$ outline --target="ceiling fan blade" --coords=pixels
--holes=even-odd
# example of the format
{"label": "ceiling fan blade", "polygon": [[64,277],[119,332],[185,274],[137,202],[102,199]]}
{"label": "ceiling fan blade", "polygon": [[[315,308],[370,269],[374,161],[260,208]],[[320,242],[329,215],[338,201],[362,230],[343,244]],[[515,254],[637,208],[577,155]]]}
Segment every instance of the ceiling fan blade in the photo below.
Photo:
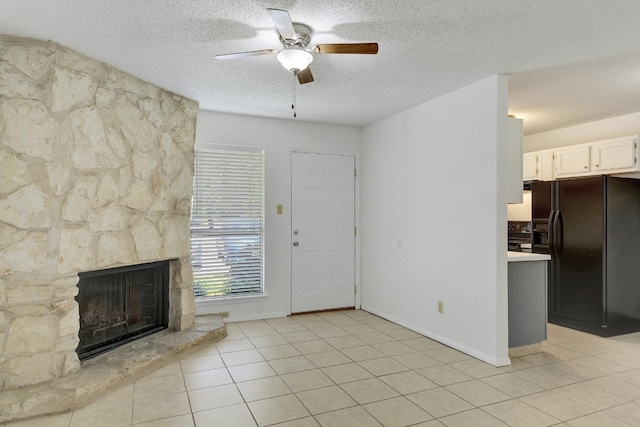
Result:
{"label": "ceiling fan blade", "polygon": [[314,81],[314,80],[313,76],[309,67],[308,67],[303,70],[297,73],[297,77],[300,84],[304,84],[309,83]]}
{"label": "ceiling fan blade", "polygon": [[294,43],[297,41],[297,36],[295,31],[289,14],[286,10],[271,8],[267,8],[268,13],[269,13],[274,24],[279,33],[283,40],[287,42]]}
{"label": "ceiling fan blade", "polygon": [[250,51],[244,52],[224,54],[214,56],[215,59],[222,60],[236,59],[240,58],[270,54],[276,54],[278,51],[274,49],[266,49],[264,50]]}
{"label": "ceiling fan blade", "polygon": [[313,47],[313,52],[320,54],[378,54],[378,43],[347,43],[345,44],[321,44]]}

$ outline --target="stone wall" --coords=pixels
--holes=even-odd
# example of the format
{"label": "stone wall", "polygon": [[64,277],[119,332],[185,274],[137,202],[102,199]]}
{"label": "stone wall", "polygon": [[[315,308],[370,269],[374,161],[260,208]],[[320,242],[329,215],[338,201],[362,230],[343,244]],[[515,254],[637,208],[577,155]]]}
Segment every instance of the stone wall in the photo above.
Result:
{"label": "stone wall", "polygon": [[78,343],[79,318],[76,300],[78,272],[171,258],[170,327],[179,330],[192,326],[195,312],[190,259],[189,220],[192,184],[197,103],[175,95],[54,43],[0,35],[0,388],[9,389],[45,381],[66,375],[81,368],[75,350]]}

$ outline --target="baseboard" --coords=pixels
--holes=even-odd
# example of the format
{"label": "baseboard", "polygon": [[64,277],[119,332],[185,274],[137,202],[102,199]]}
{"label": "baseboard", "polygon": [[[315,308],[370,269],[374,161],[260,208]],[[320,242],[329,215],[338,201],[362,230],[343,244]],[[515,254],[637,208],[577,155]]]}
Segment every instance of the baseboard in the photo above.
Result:
{"label": "baseboard", "polygon": [[432,331],[412,324],[404,320],[372,307],[362,304],[361,309],[393,322],[450,347],[460,351],[473,357],[497,367],[511,365],[511,361],[509,357],[497,358],[478,351],[462,344],[440,335]]}

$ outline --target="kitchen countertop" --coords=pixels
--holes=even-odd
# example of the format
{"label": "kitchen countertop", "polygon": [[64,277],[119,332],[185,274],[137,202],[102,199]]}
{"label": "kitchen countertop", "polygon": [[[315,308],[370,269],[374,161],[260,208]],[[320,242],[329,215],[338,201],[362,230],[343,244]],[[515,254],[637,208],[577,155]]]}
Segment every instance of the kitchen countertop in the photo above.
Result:
{"label": "kitchen countertop", "polygon": [[510,262],[536,261],[546,261],[551,259],[550,255],[544,254],[533,253],[523,252],[518,252],[508,251],[508,257],[507,261]]}

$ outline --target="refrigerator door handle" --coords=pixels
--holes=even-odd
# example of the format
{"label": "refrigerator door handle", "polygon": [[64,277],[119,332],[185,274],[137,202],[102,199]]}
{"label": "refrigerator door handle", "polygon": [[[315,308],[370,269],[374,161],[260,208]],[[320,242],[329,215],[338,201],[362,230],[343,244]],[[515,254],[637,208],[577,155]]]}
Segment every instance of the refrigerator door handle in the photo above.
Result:
{"label": "refrigerator door handle", "polygon": [[549,216],[547,225],[548,241],[549,254],[551,255],[551,258],[555,258],[555,248],[554,227],[556,214],[556,210],[551,210]]}
{"label": "refrigerator door handle", "polygon": [[558,210],[556,214],[556,218],[554,222],[554,240],[555,246],[554,251],[557,258],[561,257],[562,252],[563,248],[563,225],[561,211]]}

